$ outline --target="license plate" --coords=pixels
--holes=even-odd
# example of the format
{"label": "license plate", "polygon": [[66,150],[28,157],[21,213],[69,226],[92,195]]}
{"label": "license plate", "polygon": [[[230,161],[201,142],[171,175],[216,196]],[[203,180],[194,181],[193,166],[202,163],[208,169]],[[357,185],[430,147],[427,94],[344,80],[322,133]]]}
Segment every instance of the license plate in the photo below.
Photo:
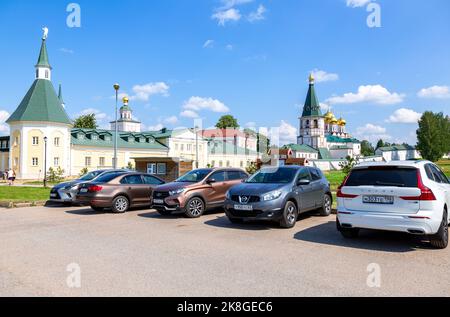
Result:
{"label": "license plate", "polygon": [[370,204],[394,204],[394,197],[392,196],[363,196],[363,203]]}
{"label": "license plate", "polygon": [[236,210],[247,211],[251,211],[253,210],[253,206],[251,205],[235,205],[234,208]]}
{"label": "license plate", "polygon": [[164,200],[160,199],[154,199],[153,202],[155,204],[164,204]]}
{"label": "license plate", "polygon": [[53,193],[52,194],[51,192],[50,197],[55,198],[57,197],[57,194]]}
{"label": "license plate", "polygon": [[87,193],[88,191],[88,189],[86,188],[82,188],[80,191],[80,193]]}

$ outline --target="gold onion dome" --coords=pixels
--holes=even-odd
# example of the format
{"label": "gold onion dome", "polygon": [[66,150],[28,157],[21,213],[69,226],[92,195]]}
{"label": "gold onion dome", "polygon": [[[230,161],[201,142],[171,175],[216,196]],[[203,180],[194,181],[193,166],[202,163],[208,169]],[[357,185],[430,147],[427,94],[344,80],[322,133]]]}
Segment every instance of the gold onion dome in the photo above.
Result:
{"label": "gold onion dome", "polygon": [[326,122],[326,123],[330,123],[331,121],[334,117],[333,113],[330,111],[328,111],[325,115],[324,117]]}
{"label": "gold onion dome", "polygon": [[346,121],[346,120],[341,117],[338,121],[338,125],[343,126],[345,126],[347,122]]}
{"label": "gold onion dome", "polygon": [[330,123],[334,125],[338,124],[338,120],[333,116],[333,117],[334,118],[330,119]]}
{"label": "gold onion dome", "polygon": [[122,99],[124,104],[128,104],[129,100],[129,98],[127,97],[125,97]]}

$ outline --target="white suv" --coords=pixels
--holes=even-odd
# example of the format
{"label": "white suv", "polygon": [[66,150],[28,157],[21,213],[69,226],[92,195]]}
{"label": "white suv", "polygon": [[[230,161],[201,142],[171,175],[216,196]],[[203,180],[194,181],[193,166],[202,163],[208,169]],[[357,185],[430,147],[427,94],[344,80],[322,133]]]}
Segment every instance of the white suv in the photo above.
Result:
{"label": "white suv", "polygon": [[338,214],[337,227],[344,237],[351,238],[357,238],[360,229],[371,229],[404,232],[417,235],[427,235],[433,247],[443,249],[448,246],[448,231],[450,204],[450,182],[443,172],[434,164],[428,161],[393,161],[386,163],[363,163],[354,168],[338,190]]}

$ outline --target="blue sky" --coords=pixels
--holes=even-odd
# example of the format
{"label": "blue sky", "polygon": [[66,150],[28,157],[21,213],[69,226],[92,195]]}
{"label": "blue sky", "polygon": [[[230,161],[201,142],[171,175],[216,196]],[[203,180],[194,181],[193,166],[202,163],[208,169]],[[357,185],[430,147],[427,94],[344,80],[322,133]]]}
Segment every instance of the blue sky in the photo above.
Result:
{"label": "blue sky", "polygon": [[[309,72],[315,71],[317,80],[316,89],[324,108],[331,106],[336,115],[345,117],[350,132],[359,138],[374,141],[381,137],[390,141],[415,143],[416,118],[425,110],[442,111],[450,115],[450,4],[448,0],[222,0],[179,0],[77,1],[81,9],[81,28],[69,28],[66,23],[68,1],[0,0],[0,32],[3,44],[0,53],[3,74],[0,78],[2,93],[0,100],[0,133],[8,133],[4,121],[20,102],[32,82],[43,26],[49,27],[48,47],[55,88],[62,82],[67,112],[73,117],[84,112],[96,111],[102,127],[113,117],[113,82],[120,82],[123,92],[130,96],[134,115],[143,122],[147,129],[165,127],[193,126],[193,116],[204,118],[204,126],[212,126],[222,114],[230,113],[237,117],[241,126],[281,127],[282,142],[294,141],[298,120],[308,87],[307,80]],[[366,10],[371,1],[377,3],[381,9],[381,27],[369,28],[366,21],[370,13]]]}

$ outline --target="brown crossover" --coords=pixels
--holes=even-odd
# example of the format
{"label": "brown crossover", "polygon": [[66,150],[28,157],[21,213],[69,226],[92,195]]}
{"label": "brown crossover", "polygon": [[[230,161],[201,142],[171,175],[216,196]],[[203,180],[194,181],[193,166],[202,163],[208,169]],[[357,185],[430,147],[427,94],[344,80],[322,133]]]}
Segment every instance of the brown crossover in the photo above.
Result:
{"label": "brown crossover", "polygon": [[159,185],[164,184],[164,181],[152,175],[140,173],[128,173],[118,172],[104,175],[97,178],[92,182],[82,184],[76,198],[76,202],[82,204],[91,206],[91,208],[97,211],[102,211],[107,208],[111,208],[114,213],[123,213],[132,207],[150,206],[152,193],[154,188]]}
{"label": "brown crossover", "polygon": [[153,208],[163,215],[168,215],[174,212],[183,212],[188,218],[196,218],[202,216],[207,209],[223,206],[226,194],[230,188],[248,178],[248,174],[244,171],[240,169],[228,168],[220,168],[216,169],[208,168],[203,169],[197,169],[187,173],[174,182],[158,186],[153,193]]}

